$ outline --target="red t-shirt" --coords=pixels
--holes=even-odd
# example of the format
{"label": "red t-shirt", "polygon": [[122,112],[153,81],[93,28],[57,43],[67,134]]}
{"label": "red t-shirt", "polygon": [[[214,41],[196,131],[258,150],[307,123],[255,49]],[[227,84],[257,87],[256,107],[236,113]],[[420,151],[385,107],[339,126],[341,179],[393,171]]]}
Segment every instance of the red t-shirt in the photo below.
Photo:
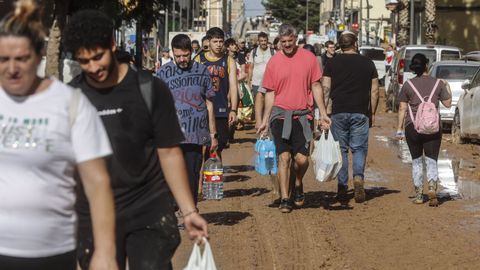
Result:
{"label": "red t-shirt", "polygon": [[262,86],[269,91],[274,91],[275,95],[274,105],[286,110],[296,110],[313,109],[313,96],[311,86],[312,83],[320,80],[322,76],[321,70],[316,58],[311,52],[299,47],[297,51],[292,57],[288,57],[282,53],[278,53],[273,56],[268,63],[265,71]]}

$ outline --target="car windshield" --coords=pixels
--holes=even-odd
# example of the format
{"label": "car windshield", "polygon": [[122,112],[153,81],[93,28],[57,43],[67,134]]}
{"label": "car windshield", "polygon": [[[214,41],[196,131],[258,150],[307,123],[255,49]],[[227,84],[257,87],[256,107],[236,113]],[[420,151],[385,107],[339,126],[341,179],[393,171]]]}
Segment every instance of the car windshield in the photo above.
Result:
{"label": "car windshield", "polygon": [[366,49],[360,48],[360,54],[365,56],[371,59],[372,60],[379,61],[383,61],[385,58],[385,54],[384,56],[383,50],[377,49]]}
{"label": "car windshield", "polygon": [[430,64],[436,61],[436,50],[434,49],[408,49],[405,54],[405,62],[404,71],[407,72],[411,72],[410,67],[411,61],[414,55],[418,53],[424,54],[429,60],[429,64]]}
{"label": "car windshield", "polygon": [[434,77],[442,79],[451,80],[462,80],[462,81],[467,79],[471,80],[473,76],[478,69],[478,66],[453,65],[445,66],[447,65],[441,65],[443,66],[438,66],[436,70],[436,74],[434,74]]}
{"label": "car windshield", "polygon": [[441,53],[441,61],[452,60],[456,60],[460,59],[460,52],[458,51],[447,50],[443,50]]}

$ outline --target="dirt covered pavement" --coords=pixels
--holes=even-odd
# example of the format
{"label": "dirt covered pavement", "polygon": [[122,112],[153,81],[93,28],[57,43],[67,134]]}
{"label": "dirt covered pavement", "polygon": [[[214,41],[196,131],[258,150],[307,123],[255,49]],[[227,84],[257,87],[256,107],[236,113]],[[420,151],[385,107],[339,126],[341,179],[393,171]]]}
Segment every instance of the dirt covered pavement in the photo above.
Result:
{"label": "dirt covered pavement", "polygon": [[[410,202],[413,195],[409,157],[406,145],[393,139],[396,123],[396,114],[379,113],[376,126],[371,129],[366,174],[367,202],[360,204],[354,203],[352,183],[349,184],[350,207],[344,209],[335,201],[336,182],[320,183],[314,180],[311,165],[304,180],[304,189],[306,193],[306,204],[300,209],[296,209],[288,214],[282,214],[272,202],[275,197],[269,177],[258,175],[253,169],[254,155],[253,147],[256,139],[253,129],[236,132],[237,142],[224,152],[224,165],[227,172],[225,179],[225,198],[220,201],[203,201],[199,203],[200,212],[209,222],[210,241],[218,269],[480,269],[480,162],[479,157],[480,145],[474,144],[457,146],[451,143],[449,135],[444,135],[439,163],[440,179],[445,187],[442,193],[441,206],[434,208],[425,205],[415,205]],[[182,231],[182,242],[174,258],[174,269],[182,269],[186,264],[193,246]]]}

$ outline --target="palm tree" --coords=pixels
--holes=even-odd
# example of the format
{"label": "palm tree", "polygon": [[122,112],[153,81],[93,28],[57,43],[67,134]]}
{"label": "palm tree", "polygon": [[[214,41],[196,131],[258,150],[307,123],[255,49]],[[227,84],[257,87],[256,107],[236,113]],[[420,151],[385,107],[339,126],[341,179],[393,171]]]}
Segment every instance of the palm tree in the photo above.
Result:
{"label": "palm tree", "polygon": [[410,26],[409,21],[409,0],[401,0],[401,8],[399,12],[399,29],[398,38],[397,42],[399,46],[407,45],[408,44],[409,36],[409,30]]}
{"label": "palm tree", "polygon": [[428,44],[434,44],[436,43],[436,39],[435,35],[437,26],[435,22],[436,9],[435,0],[426,0],[425,3],[425,23],[424,25],[426,29],[425,34],[425,43]]}

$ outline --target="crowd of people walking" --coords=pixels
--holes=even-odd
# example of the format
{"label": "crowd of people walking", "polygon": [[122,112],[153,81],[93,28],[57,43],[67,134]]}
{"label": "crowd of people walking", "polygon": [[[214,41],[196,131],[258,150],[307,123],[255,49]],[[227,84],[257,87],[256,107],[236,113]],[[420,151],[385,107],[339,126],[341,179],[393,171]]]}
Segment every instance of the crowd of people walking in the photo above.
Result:
{"label": "crowd of people walking", "polygon": [[[329,129],[340,145],[343,163],[338,176],[337,200],[345,205],[349,181],[348,154],[352,153],[354,199],[358,203],[365,201],[365,172],[369,129],[375,122],[379,96],[378,74],[372,61],[358,53],[358,42],[355,33],[345,31],[338,38],[339,52],[332,41],[325,42],[325,52],[316,58],[314,46],[306,44],[300,48],[295,27],[287,24],[280,25],[277,39],[270,45],[267,33],[259,33],[256,48],[246,49],[243,42],[227,37],[221,28],[212,27],[200,42],[191,40],[187,35],[179,34],[164,48],[155,73],[139,69],[119,59],[112,20],[101,11],[83,10],[71,16],[63,34],[63,47],[79,63],[82,73],[67,85],[52,77],[40,78],[36,72],[41,59],[45,35],[38,3],[33,0],[18,0],[14,11],[0,21],[0,167],[3,172],[0,176],[0,269],[54,270],[61,269],[127,269],[172,269],[171,260],[180,242],[179,228],[185,230],[190,239],[198,241],[208,236],[207,223],[197,209],[202,164],[214,152],[222,160],[222,152],[229,147],[239,117],[255,123],[257,136],[272,136],[278,158],[279,210],[288,213],[305,205],[303,179],[309,166],[310,144],[316,131]],[[427,59],[420,54],[413,57],[411,69],[418,75],[401,90],[397,137],[403,140],[403,131],[413,158],[412,176],[417,195],[414,202],[423,204],[423,154],[427,165],[429,204],[435,207],[438,178],[437,160],[442,129],[426,134],[420,127],[424,95],[437,109],[439,102],[448,107],[451,102],[451,93],[447,84],[426,75]],[[255,111],[250,115],[238,114],[248,106]]]}

